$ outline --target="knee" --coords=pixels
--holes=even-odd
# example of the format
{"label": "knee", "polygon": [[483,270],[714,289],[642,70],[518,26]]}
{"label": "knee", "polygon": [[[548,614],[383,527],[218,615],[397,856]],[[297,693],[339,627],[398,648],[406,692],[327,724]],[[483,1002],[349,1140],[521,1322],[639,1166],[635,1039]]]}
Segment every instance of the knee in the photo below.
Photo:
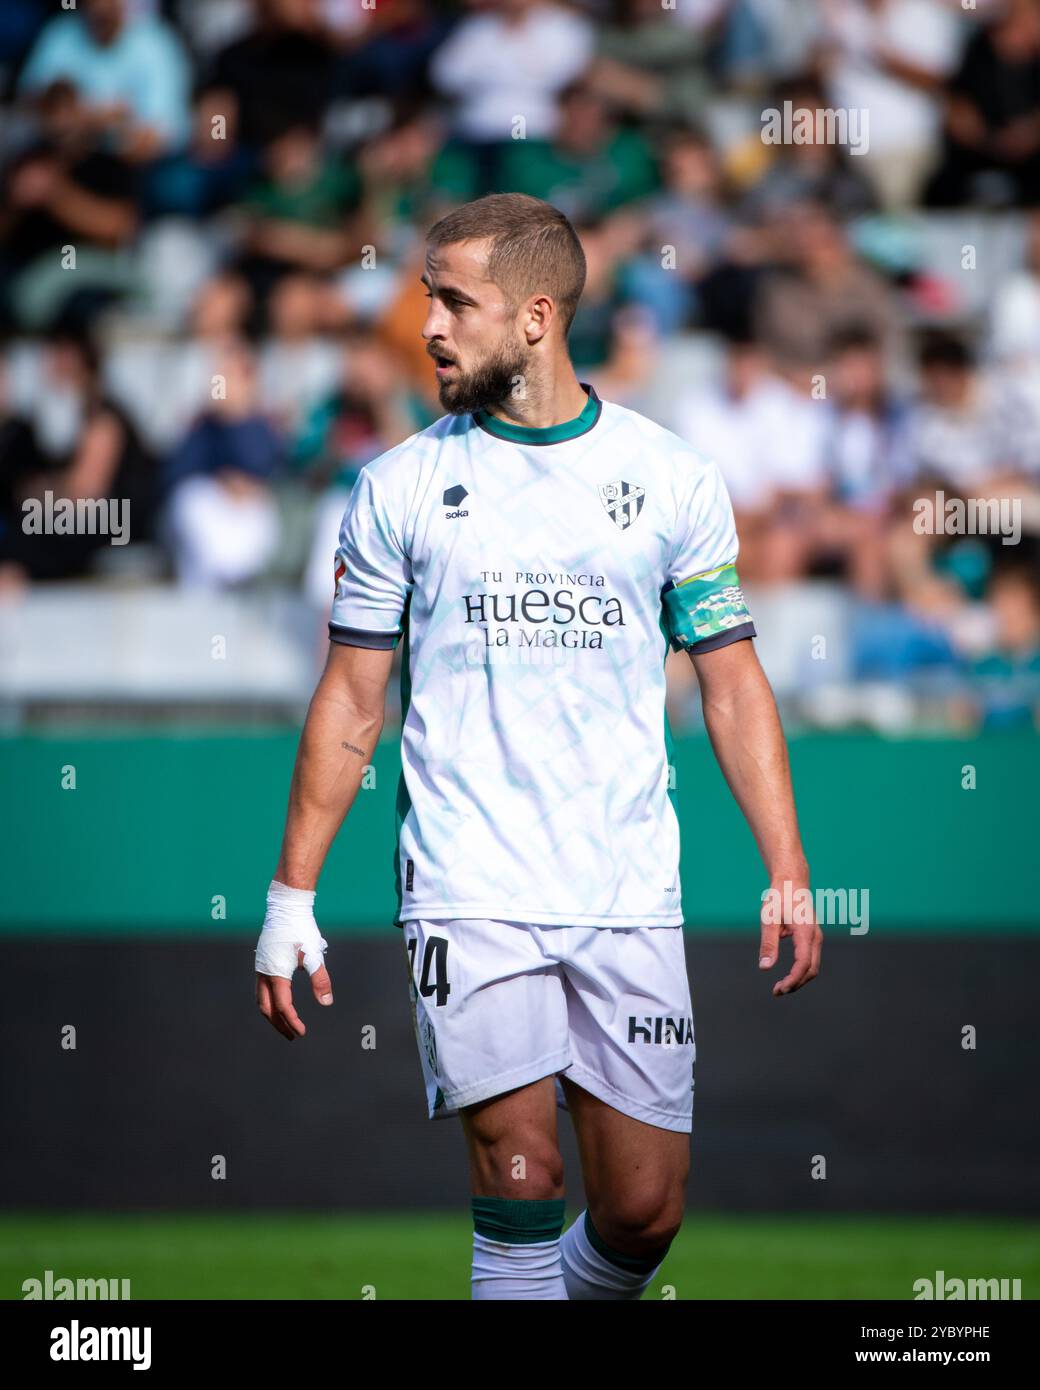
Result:
{"label": "knee", "polygon": [[477,1145],[474,1157],[475,1190],[498,1197],[537,1200],[555,1199],[563,1196],[564,1184],[563,1160],[556,1143],[549,1137],[538,1134],[499,1136]]}
{"label": "knee", "polygon": [[607,1203],[590,1204],[590,1213],[593,1225],[605,1244],[621,1253],[649,1257],[659,1252],[663,1255],[679,1231],[683,1214],[683,1188],[676,1184],[627,1194]]}

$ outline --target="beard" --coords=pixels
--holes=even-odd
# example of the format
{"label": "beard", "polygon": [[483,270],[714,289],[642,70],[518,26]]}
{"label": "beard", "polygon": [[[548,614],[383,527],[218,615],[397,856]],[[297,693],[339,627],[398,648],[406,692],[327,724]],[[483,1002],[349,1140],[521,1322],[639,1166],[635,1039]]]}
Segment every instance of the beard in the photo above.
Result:
{"label": "beard", "polygon": [[526,355],[518,342],[504,346],[470,372],[464,373],[458,368],[455,380],[439,383],[438,393],[441,406],[453,415],[461,415],[489,409],[505,400],[515,390],[518,378],[522,380],[526,374]]}

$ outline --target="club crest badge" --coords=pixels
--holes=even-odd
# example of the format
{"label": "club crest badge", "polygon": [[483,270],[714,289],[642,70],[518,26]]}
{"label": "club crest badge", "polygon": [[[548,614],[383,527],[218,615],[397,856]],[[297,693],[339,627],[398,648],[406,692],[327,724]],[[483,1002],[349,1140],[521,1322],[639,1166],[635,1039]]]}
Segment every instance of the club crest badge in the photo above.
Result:
{"label": "club crest badge", "polygon": [[622,481],[616,481],[600,485],[599,489],[601,500],[608,514],[620,530],[625,530],[632,524],[641,512],[645,498],[645,488]]}

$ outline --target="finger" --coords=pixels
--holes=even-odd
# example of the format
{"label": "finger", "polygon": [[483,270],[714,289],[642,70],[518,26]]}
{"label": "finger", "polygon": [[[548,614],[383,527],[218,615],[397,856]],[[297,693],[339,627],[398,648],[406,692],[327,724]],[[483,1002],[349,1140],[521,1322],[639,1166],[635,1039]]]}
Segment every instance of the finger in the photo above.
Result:
{"label": "finger", "polygon": [[326,968],[322,966],[310,977],[312,989],[315,999],[321,1004],[327,1006],[333,1004],[333,996],[330,976]]}
{"label": "finger", "polygon": [[779,924],[774,922],[768,923],[762,922],[761,927],[759,958],[759,967],[764,970],[776,965],[778,953],[780,929]]}
{"label": "finger", "polygon": [[773,993],[778,996],[796,991],[811,979],[812,959],[812,944],[814,927],[799,927],[794,930],[794,958],[790,972],[774,987]]}
{"label": "finger", "polygon": [[802,979],[792,986],[792,990],[802,988],[816,978],[819,973],[819,964],[822,941],[822,934],[819,928],[814,927],[810,943],[809,964]]}
{"label": "finger", "polygon": [[291,1041],[295,1040],[295,1033],[275,1011],[271,991],[271,977],[257,974],[257,1000],[260,1011],[276,1031]]}
{"label": "finger", "polygon": [[298,1016],[293,1003],[291,981],[280,977],[271,977],[271,984],[274,1012],[296,1036],[305,1036],[306,1028]]}
{"label": "finger", "polygon": [[811,929],[810,948],[810,959],[809,966],[804,983],[807,983],[816,977],[819,973],[822,948],[822,931],[817,922]]}
{"label": "finger", "polygon": [[774,996],[783,995],[794,991],[806,982],[806,977],[811,967],[813,935],[816,929],[814,924],[806,926],[796,926],[793,932],[794,942],[794,960],[790,972],[774,986],[773,992]]}
{"label": "finger", "polygon": [[299,964],[312,975],[324,967],[324,952],[327,948],[327,943],[324,938],[320,938],[320,948],[312,947],[306,951],[300,950],[299,955]]}
{"label": "finger", "polygon": [[279,1013],[273,1012],[270,1019],[271,1024],[280,1035],[290,1042],[295,1041],[297,1035],[289,1025]]}

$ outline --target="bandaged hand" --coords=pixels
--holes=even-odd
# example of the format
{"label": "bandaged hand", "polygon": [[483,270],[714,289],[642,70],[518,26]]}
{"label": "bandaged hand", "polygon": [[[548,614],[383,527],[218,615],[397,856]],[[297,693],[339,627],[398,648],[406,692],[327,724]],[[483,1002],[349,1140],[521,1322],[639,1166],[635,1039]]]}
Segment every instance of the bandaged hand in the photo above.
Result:
{"label": "bandaged hand", "polygon": [[314,994],[319,1003],[329,1006],[333,1001],[330,978],[324,964],[324,952],[328,945],[320,933],[313,914],[314,891],[293,888],[274,880],[269,886],[265,919],[256,948],[257,1003],[261,1011],[278,1031],[289,1040],[305,1034],[306,1030],[293,1007],[291,981],[293,975],[301,963],[309,973]]}

